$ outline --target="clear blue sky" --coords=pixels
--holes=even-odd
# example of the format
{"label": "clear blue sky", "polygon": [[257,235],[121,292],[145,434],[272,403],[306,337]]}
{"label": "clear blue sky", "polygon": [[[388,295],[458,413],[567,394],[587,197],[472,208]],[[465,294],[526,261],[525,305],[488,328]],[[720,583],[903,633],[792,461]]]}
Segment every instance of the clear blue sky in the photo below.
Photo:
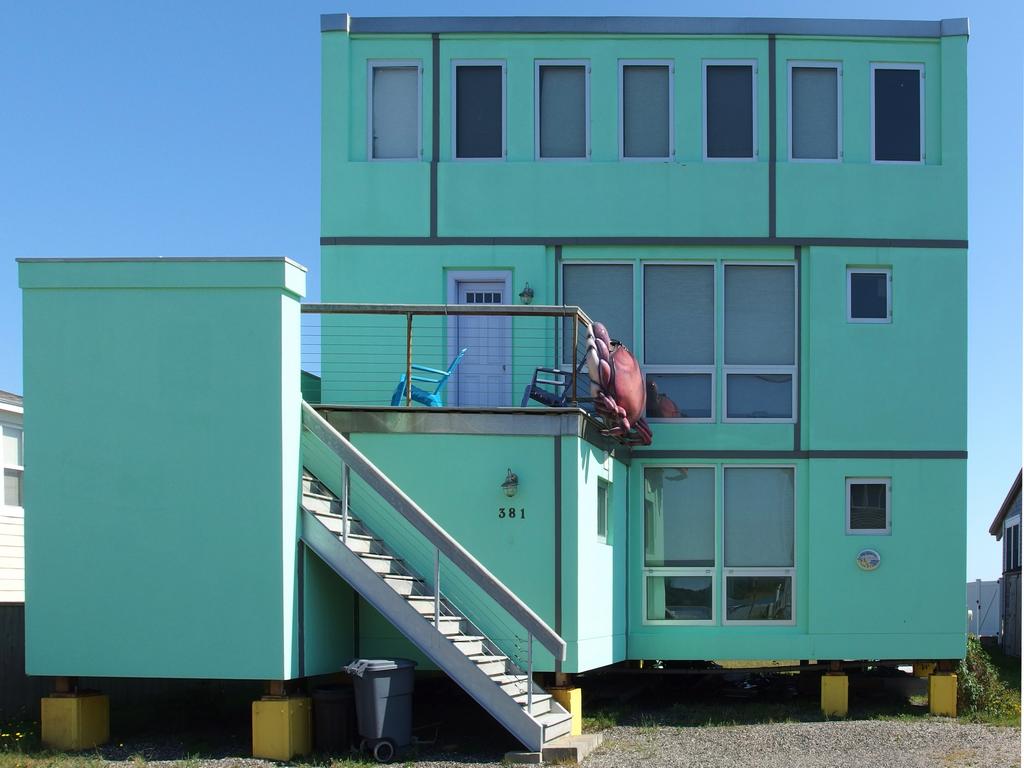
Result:
{"label": "clear blue sky", "polygon": [[24,256],[288,255],[311,267],[311,298],[319,296],[319,13],[348,11],[354,15],[618,15],[821,16],[921,19],[970,16],[973,31],[969,47],[970,279],[968,577],[991,579],[1000,575],[999,549],[986,529],[1021,463],[1022,53],[1024,2],[870,1],[828,3],[632,0],[494,2],[439,0],[435,2],[313,2],[12,2],[0,3],[0,389],[21,392],[21,313],[14,258]]}

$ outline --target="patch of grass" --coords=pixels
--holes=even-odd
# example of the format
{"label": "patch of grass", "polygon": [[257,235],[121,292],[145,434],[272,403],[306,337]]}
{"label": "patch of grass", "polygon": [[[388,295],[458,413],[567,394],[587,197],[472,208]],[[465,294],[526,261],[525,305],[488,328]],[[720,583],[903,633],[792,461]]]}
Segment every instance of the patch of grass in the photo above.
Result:
{"label": "patch of grass", "polygon": [[974,636],[969,636],[966,657],[960,664],[957,671],[957,708],[959,717],[965,720],[995,725],[1019,726],[1021,717],[1020,692],[1020,660],[1015,665],[1003,655],[997,666],[989,653]]}
{"label": "patch of grass", "polygon": [[0,720],[0,754],[7,752],[17,752],[21,753],[39,749],[39,722],[25,715]]}
{"label": "patch of grass", "polygon": [[0,768],[100,768],[106,765],[102,759],[95,755],[73,755],[57,752],[46,752],[31,754],[12,752],[0,752]]}

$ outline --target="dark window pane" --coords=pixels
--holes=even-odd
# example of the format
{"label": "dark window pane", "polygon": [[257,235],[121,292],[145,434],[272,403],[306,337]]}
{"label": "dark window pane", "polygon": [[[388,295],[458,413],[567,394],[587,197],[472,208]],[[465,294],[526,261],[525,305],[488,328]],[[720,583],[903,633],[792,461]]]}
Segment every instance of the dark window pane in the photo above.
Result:
{"label": "dark window pane", "polygon": [[886,486],[882,483],[850,483],[850,530],[883,530],[887,528],[887,511]]}
{"label": "dark window pane", "polygon": [[727,379],[727,417],[739,419],[785,419],[792,418],[792,374],[728,374]]}
{"label": "dark window pane", "polygon": [[706,116],[707,156],[714,158],[753,158],[753,68],[749,65],[708,65],[706,75]]}
{"label": "dark window pane", "polygon": [[502,70],[501,66],[457,66],[456,74],[456,157],[461,158],[502,158]]}
{"label": "dark window pane", "polygon": [[791,80],[792,96],[792,156],[796,159],[838,159],[838,110],[837,105],[838,83],[838,72],[835,68],[813,67],[793,67]]}
{"label": "dark window pane", "polygon": [[876,69],[874,73],[875,159],[886,161],[921,161],[920,71],[914,69]]}
{"label": "dark window pane", "polygon": [[712,579],[708,576],[656,576],[647,578],[647,619],[652,621],[667,620],[712,620]]}
{"label": "dark window pane", "polygon": [[726,618],[733,621],[761,621],[772,620],[787,621],[792,620],[792,578],[787,576],[759,576],[755,577],[726,577]]}
{"label": "dark window pane", "polygon": [[539,78],[540,96],[539,100],[540,116],[540,156],[544,158],[580,158],[586,156],[586,75],[584,66],[545,66],[540,67]]}
{"label": "dark window pane", "polygon": [[850,289],[851,317],[855,319],[888,319],[888,303],[887,292],[888,286],[887,273],[882,272],[874,273],[852,272],[850,276]]}
{"label": "dark window pane", "polygon": [[654,158],[665,158],[669,156],[669,67],[664,65],[623,65],[622,100],[623,157]]}
{"label": "dark window pane", "polygon": [[646,414],[648,418],[710,418],[712,414],[712,376],[708,374],[647,374],[647,409]]}

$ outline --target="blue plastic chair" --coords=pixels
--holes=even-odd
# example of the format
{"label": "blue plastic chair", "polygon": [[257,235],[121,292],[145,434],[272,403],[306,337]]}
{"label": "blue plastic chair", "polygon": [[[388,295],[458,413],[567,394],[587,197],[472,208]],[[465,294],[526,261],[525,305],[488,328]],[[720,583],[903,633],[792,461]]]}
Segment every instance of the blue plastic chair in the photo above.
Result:
{"label": "blue plastic chair", "polygon": [[[462,348],[452,362],[446,372],[441,370],[415,364],[411,366],[413,370],[433,374],[438,378],[414,375],[411,379],[415,382],[424,382],[436,385],[432,392],[419,388],[415,384],[411,386],[411,397],[413,401],[420,403],[429,407],[443,407],[442,390],[468,350],[468,348]],[[401,405],[405,399],[406,389],[406,377],[404,373],[394,391],[391,402],[392,407]]]}

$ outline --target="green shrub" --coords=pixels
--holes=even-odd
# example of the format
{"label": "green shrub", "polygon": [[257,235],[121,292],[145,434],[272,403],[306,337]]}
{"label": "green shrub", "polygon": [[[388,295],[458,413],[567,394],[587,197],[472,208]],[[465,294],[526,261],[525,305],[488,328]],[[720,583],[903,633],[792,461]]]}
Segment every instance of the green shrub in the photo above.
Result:
{"label": "green shrub", "polygon": [[958,715],[982,719],[1015,720],[1019,722],[1021,712],[1019,694],[1007,686],[1000,677],[989,656],[976,637],[969,635],[966,657],[960,664],[957,673],[958,692],[957,699]]}

